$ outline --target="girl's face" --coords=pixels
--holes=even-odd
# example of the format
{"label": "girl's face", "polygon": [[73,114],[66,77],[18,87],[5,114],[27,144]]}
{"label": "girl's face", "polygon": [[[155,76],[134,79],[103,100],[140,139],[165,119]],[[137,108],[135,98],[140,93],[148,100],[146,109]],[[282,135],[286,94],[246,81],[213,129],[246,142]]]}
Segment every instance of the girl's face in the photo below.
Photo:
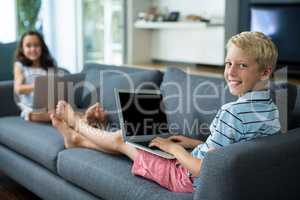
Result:
{"label": "girl's face", "polygon": [[39,39],[36,35],[28,35],[24,37],[22,46],[23,52],[24,55],[30,60],[34,62],[38,62],[40,58],[42,50],[41,43]]}

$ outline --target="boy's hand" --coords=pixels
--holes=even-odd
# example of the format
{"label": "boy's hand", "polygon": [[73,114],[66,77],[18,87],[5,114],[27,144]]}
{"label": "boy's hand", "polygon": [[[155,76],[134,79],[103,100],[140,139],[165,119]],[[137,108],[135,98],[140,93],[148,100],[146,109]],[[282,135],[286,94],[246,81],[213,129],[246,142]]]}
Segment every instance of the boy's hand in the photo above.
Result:
{"label": "boy's hand", "polygon": [[175,136],[171,136],[167,139],[173,142],[175,142],[185,148],[191,148],[189,149],[195,148],[198,144],[203,143],[199,140],[198,140],[190,138],[180,135],[173,135]]}
{"label": "boy's hand", "polygon": [[157,147],[162,150],[166,152],[170,153],[174,155],[176,151],[184,150],[183,147],[176,143],[168,139],[163,138],[159,137],[155,137],[157,138],[154,138],[151,142],[149,146],[151,147],[153,146]]}

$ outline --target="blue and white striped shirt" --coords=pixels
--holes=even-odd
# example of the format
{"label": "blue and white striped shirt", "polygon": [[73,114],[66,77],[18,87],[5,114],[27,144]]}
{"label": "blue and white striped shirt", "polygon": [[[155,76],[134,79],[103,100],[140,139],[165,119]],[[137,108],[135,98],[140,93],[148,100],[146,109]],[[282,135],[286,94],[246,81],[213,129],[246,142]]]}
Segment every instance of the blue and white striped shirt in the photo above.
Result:
{"label": "blue and white striped shirt", "polygon": [[208,150],[220,148],[238,142],[251,140],[255,138],[272,135],[280,130],[279,113],[276,105],[275,105],[270,97],[270,90],[263,90],[261,91],[252,91],[245,94],[236,101],[223,105],[210,125],[210,134],[205,143],[198,145],[192,152],[192,156],[202,159]]}

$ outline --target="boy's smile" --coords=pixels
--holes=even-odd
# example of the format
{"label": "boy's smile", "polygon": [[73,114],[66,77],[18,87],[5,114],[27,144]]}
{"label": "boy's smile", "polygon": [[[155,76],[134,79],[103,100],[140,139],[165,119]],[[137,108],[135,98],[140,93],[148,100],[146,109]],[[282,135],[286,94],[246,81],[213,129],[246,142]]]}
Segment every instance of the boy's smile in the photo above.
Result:
{"label": "boy's smile", "polygon": [[229,89],[232,94],[237,96],[241,96],[249,91],[254,90],[260,90],[264,89],[266,85],[266,81],[270,74],[268,69],[261,69],[255,59],[245,54],[243,50],[235,45],[231,45],[228,51],[227,56],[225,62],[225,66],[224,77],[227,82]]}

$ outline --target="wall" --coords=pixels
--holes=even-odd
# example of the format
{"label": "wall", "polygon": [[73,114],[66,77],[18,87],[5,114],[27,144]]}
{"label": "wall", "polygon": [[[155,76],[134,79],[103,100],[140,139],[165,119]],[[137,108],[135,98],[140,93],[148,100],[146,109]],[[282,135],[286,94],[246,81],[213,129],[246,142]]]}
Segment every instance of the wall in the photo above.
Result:
{"label": "wall", "polygon": [[153,31],[152,36],[152,44],[151,42],[152,49],[151,56],[152,54],[152,59],[166,61],[171,61],[188,63],[195,64],[219,65],[223,65],[224,61],[224,28],[220,26],[221,27],[215,27],[205,28],[197,30],[191,29],[185,29],[181,30],[175,29],[169,29],[157,31]]}
{"label": "wall", "polygon": [[196,28],[179,29],[175,28],[171,29],[138,29],[133,26],[139,12],[145,12],[151,4],[160,8],[168,7],[168,11],[180,11],[182,18],[189,14],[194,14],[201,15],[205,17],[212,17],[225,18],[225,0],[187,0],[183,1],[167,0],[129,0],[128,9],[128,19],[129,23],[128,34],[128,64],[148,64],[155,60],[171,61],[180,62],[205,64],[218,65],[222,65],[224,61],[224,38],[225,32],[223,26],[204,28]]}
{"label": "wall", "polygon": [[15,1],[11,0],[10,1],[6,0],[0,0],[0,25],[1,29],[0,34],[0,42],[6,43],[9,42],[15,41],[17,37],[17,23],[16,10],[16,6]]}
{"label": "wall", "polygon": [[156,5],[160,7],[168,7],[170,12],[171,11],[180,11],[183,16],[187,15],[192,13],[195,14],[201,15],[207,17],[224,17],[225,15],[225,0],[185,0],[181,1],[171,0],[153,0],[153,5]]}

